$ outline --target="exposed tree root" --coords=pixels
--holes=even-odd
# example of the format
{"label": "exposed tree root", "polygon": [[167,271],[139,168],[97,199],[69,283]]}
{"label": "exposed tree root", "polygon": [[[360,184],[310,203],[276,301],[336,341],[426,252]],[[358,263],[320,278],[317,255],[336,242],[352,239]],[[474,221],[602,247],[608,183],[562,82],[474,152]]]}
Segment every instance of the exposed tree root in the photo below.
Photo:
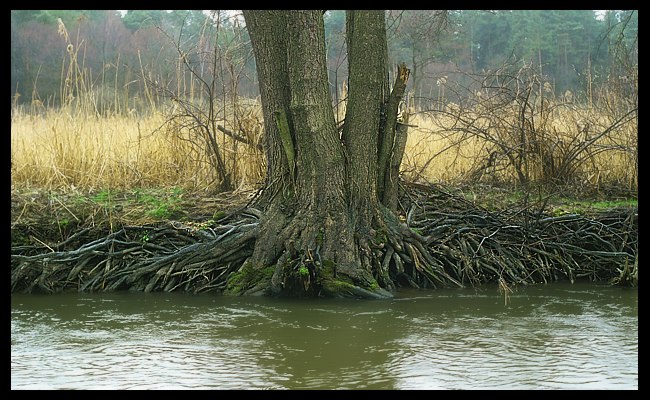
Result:
{"label": "exposed tree root", "polygon": [[[12,246],[11,265],[11,292],[110,291],[116,290],[214,292],[220,293],[323,296],[339,295],[369,298],[387,298],[396,287],[406,286],[424,288],[475,286],[488,282],[498,282],[502,285],[535,283],[584,278],[630,285],[638,285],[638,215],[636,209],[615,210],[588,218],[574,214],[552,216],[527,208],[491,212],[434,187],[411,189],[403,202],[407,211],[401,219],[381,208],[367,232],[355,231],[341,221],[279,214],[260,217],[260,212],[234,214],[215,226],[198,229],[172,223],[161,226],[137,226],[127,227],[71,251],[43,251],[30,246]],[[259,238],[269,242],[255,244]]]}
{"label": "exposed tree root", "polygon": [[91,242],[73,251],[54,252],[32,255],[12,254],[12,291],[39,291],[51,293],[71,289],[82,291],[110,291],[127,289],[149,292],[182,290],[197,293],[223,289],[227,276],[241,267],[242,263],[252,252],[252,245],[257,234],[257,222],[247,217],[238,221],[202,230],[195,230],[177,223],[157,227],[151,226],[126,227],[102,239]]}

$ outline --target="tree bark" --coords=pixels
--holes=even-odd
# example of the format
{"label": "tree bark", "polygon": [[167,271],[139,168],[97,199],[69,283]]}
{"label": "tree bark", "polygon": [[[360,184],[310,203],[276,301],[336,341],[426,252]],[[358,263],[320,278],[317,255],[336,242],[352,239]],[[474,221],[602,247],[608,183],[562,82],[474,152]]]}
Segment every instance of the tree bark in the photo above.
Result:
{"label": "tree bark", "polygon": [[[401,162],[406,142],[407,128],[407,122],[398,126],[397,122],[399,105],[403,96],[409,77],[409,70],[403,62],[398,68],[396,77],[393,89],[387,102],[385,112],[387,121],[383,127],[381,138],[381,146],[379,162],[379,171],[378,178],[379,192],[382,203],[394,211],[397,211],[396,205],[397,201],[397,190],[399,175],[399,165]],[[397,164],[397,169],[393,168],[393,164]]]}
{"label": "tree bark", "polygon": [[[397,265],[398,252],[405,250],[401,242],[412,234],[382,203],[378,189],[385,190],[387,182],[396,185],[394,161],[396,114],[403,87],[389,96],[388,87],[386,31],[383,11],[348,11],[347,26],[350,79],[346,121],[341,138],[337,130],[328,87],[323,19],[321,11],[253,11],[245,10],[244,14],[256,57],[265,122],[268,169],[266,188],[256,204],[266,212],[260,222],[260,232],[252,255],[240,272],[249,271],[249,278],[236,278],[237,287],[231,287],[231,292],[299,296],[335,295],[378,298],[389,297],[394,287],[388,265]],[[406,83],[405,78],[398,77],[398,86]],[[409,75],[405,65],[399,72]]]}
{"label": "tree bark", "polygon": [[292,116],[296,142],[296,168],[298,172],[296,183],[297,195],[301,210],[334,212],[345,208],[344,184],[344,158],[332,109],[332,101],[327,85],[327,73],[325,56],[324,28],[321,11],[312,12],[291,12],[289,17],[293,22],[287,26],[289,36],[288,55],[289,77],[291,93],[290,111]]}
{"label": "tree bark", "polygon": [[[281,190],[289,177],[289,168],[277,123],[276,113],[289,114],[290,100],[288,69],[286,57],[287,36],[284,21],[284,11],[270,10],[243,10],[251,40],[257,44],[253,47],[256,63],[265,127],[264,145],[267,164],[267,168],[264,198],[266,202]],[[291,137],[292,142],[296,139]]]}
{"label": "tree bark", "polygon": [[384,17],[383,11],[374,10],[346,11],[346,28],[349,70],[349,92],[342,138],[348,154],[348,175],[351,209],[360,226],[370,226],[372,222],[372,211],[377,209],[378,148],[381,118],[386,94],[385,87],[388,83],[386,73],[386,62],[387,54]]}
{"label": "tree bark", "polygon": [[407,135],[409,118],[409,114],[405,112],[401,121],[396,124],[393,150],[391,154],[390,161],[384,181],[383,204],[391,210],[396,211],[398,208],[399,184],[399,172],[405,149],[408,136]]}

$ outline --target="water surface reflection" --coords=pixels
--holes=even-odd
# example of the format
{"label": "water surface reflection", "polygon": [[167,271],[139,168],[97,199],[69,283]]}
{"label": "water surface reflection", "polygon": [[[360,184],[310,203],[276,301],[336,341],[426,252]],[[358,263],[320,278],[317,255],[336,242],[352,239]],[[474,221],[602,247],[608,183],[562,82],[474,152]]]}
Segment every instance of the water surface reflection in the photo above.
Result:
{"label": "water surface reflection", "polygon": [[292,300],[261,298],[236,298],[204,295],[121,293],[108,294],[12,295],[11,337],[11,389],[455,389],[638,389],[638,289],[605,288],[589,284],[557,284],[516,288],[507,307],[495,288],[425,291],[401,291],[395,299],[386,301],[333,300]]}

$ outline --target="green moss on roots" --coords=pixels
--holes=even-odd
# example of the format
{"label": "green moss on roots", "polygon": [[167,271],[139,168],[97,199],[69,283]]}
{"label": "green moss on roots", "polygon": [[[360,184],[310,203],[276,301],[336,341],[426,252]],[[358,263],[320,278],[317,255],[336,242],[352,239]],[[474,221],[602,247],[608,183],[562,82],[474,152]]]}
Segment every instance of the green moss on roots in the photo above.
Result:
{"label": "green moss on roots", "polygon": [[224,294],[231,295],[254,294],[258,293],[263,294],[266,290],[269,284],[274,271],[274,266],[269,266],[257,268],[250,262],[246,262],[240,269],[229,277]]}

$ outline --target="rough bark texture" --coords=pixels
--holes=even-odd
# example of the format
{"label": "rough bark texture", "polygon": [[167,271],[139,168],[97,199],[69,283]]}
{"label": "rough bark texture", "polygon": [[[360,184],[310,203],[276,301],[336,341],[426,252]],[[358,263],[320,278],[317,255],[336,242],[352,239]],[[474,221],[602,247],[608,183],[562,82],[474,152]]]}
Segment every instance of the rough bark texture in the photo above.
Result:
{"label": "rough bark texture", "polygon": [[281,189],[283,181],[289,177],[289,170],[279,131],[275,113],[280,112],[289,113],[290,92],[288,82],[288,68],[286,60],[286,52],[287,38],[284,20],[285,11],[269,10],[243,10],[251,40],[258,44],[253,48],[257,66],[259,86],[262,104],[265,128],[264,144],[267,163],[265,194],[263,198],[267,201]]}
{"label": "rough bark texture", "polygon": [[[350,84],[345,126],[341,138],[336,127],[328,85],[322,11],[244,11],[256,58],[264,111],[269,171],[265,193],[258,201],[265,214],[260,223],[260,231],[252,256],[242,270],[259,271],[274,266],[272,277],[266,281],[252,279],[247,288],[238,287],[238,291],[270,293],[276,295],[345,295],[367,297],[388,297],[394,287],[388,269],[393,253],[388,253],[387,246],[403,251],[402,240],[412,234],[392,212],[381,204],[377,189],[384,186],[384,176],[389,174],[394,138],[396,111],[387,117],[389,99],[388,90],[386,33],[383,11],[349,11],[347,17]],[[256,278],[268,275],[255,273]]]}
{"label": "rough bark texture", "polygon": [[409,116],[408,112],[403,114],[401,121],[396,124],[393,150],[391,155],[389,168],[388,172],[385,176],[385,183],[383,197],[383,203],[391,210],[398,210],[399,186],[399,171],[405,150],[408,134],[407,136]]}
{"label": "rough bark texture", "polygon": [[321,12],[298,12],[290,17],[293,23],[288,25],[289,37],[288,55],[289,65],[289,79],[291,91],[291,113],[296,140],[297,170],[296,191],[301,210],[320,212],[337,212],[345,209],[344,182],[344,158],[331,106],[331,99],[327,85],[327,74],[325,56],[324,30]]}
{"label": "rough bark texture", "polygon": [[344,156],[331,108],[331,101],[328,89],[322,11],[244,11],[253,44],[260,80],[267,135],[267,151],[276,162],[269,162],[269,179],[266,186],[276,185],[266,196],[262,196],[258,203],[267,211],[261,222],[260,235],[250,261],[258,270],[275,264],[275,271],[268,285],[260,284],[252,290],[263,289],[275,294],[309,294],[318,289],[314,281],[322,275],[318,270],[324,268],[325,260],[333,275],[333,268],[353,270],[354,258],[352,231],[349,226],[346,209]]}
{"label": "rough bark texture", "polygon": [[[289,165],[282,141],[278,116],[286,117],[289,137],[284,139],[295,144],[290,116],[290,92],[286,51],[288,38],[284,21],[287,12],[279,10],[244,10],[243,12],[252,42],[255,57],[264,118],[265,136],[264,140],[267,168],[265,187],[256,205],[266,211],[261,220],[260,227],[260,237],[268,238],[273,236],[285,226],[295,205]],[[262,265],[267,265],[274,262],[275,254],[280,251],[280,244],[274,241],[265,241],[266,246],[256,245],[252,258]]]}
{"label": "rough bark texture", "polygon": [[349,65],[349,92],[342,138],[346,148],[348,157],[348,172],[351,209],[360,227],[369,226],[372,222],[372,212],[377,209],[377,161],[381,114],[385,97],[384,86],[386,79],[386,41],[383,11],[371,10],[348,11],[346,18],[346,30]]}
{"label": "rough bark texture", "polygon": [[[405,64],[399,64],[393,89],[386,103],[385,112],[387,122],[382,127],[380,145],[379,170],[378,176],[379,194],[382,203],[394,211],[397,211],[397,198],[399,174],[399,166],[401,162],[407,138],[407,123],[397,124],[398,112],[399,105],[402,99],[409,77],[409,71]],[[409,118],[406,114],[402,118]]]}

